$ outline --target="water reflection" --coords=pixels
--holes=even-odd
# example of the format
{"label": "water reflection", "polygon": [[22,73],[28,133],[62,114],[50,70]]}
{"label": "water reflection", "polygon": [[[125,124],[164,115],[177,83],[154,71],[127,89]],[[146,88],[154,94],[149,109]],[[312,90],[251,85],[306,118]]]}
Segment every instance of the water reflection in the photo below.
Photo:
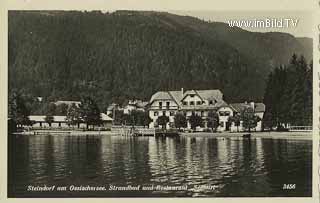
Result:
{"label": "water reflection", "polygon": [[[255,138],[250,140],[238,138],[165,138],[143,137],[100,136],[19,136],[11,138],[9,150],[9,196],[37,196],[41,195],[54,196],[184,196],[220,196],[229,197],[252,196],[311,196],[312,170],[312,142],[300,140],[270,139]],[[111,184],[119,186],[131,185],[188,185],[188,191],[150,191],[128,192],[90,192],[76,193],[72,192],[58,193],[26,193],[26,186],[42,184],[64,186],[72,184],[77,185],[107,185]],[[286,191],[282,189],[283,184],[296,183],[297,190]],[[214,185],[215,189],[196,188],[200,185]]]}

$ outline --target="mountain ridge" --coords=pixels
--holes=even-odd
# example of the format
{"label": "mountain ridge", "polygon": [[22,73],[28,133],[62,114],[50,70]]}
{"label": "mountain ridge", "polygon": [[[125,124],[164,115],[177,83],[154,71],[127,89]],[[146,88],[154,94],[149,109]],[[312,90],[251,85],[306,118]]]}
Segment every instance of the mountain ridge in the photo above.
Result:
{"label": "mountain ridge", "polygon": [[99,105],[104,107],[110,102],[122,102],[127,99],[135,97],[141,99],[148,100],[154,92],[161,90],[179,90],[182,86],[186,89],[221,89],[229,102],[236,102],[246,100],[262,101],[266,77],[272,69],[282,64],[287,64],[292,54],[304,55],[308,61],[312,58],[312,49],[309,38],[297,38],[287,33],[259,33],[247,31],[240,28],[230,28],[227,24],[203,21],[193,17],[176,15],[166,12],[142,11],[117,11],[113,13],[65,11],[33,11],[29,12],[9,11],[9,89],[21,89],[28,94],[35,96],[42,96],[52,99],[79,99],[82,95],[90,94],[98,100]]}

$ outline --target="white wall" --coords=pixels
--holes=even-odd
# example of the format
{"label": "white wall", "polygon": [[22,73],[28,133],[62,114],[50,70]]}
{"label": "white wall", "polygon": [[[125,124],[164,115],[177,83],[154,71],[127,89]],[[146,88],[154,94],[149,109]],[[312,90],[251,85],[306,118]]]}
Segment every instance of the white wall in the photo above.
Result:
{"label": "white wall", "polygon": [[[219,122],[220,124],[218,128],[217,127],[217,131],[226,131],[226,127],[229,117],[233,116],[233,110],[229,107],[223,107],[219,108],[217,112],[218,112],[219,116]],[[228,116],[221,114],[225,112],[228,112],[229,114],[229,116]],[[231,127],[230,125],[230,129],[231,131]]]}
{"label": "white wall", "polygon": [[[149,128],[153,128],[155,127],[155,123],[158,118],[158,117],[163,115],[163,112],[165,112],[165,115],[169,117],[169,122],[175,122],[174,121],[174,116],[176,113],[178,109],[178,105],[172,100],[155,100],[151,105],[149,112],[149,116],[152,120],[153,121],[149,124]],[[162,107],[160,110],[160,106],[159,103],[162,102]],[[167,108],[167,102],[169,102],[169,108]],[[156,117],[154,114],[156,111],[158,115]],[[170,112],[173,112],[173,115],[171,116],[170,117]],[[167,124],[167,128],[169,128],[169,123]]]}

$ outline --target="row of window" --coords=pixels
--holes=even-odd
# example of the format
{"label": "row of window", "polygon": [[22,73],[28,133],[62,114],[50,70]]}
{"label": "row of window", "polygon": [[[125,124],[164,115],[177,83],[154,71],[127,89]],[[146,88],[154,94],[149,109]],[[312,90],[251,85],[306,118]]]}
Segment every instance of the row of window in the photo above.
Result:
{"label": "row of window", "polygon": [[[206,116],[204,111],[200,111],[202,112],[191,112],[191,114],[195,114],[202,117]],[[218,115],[223,116],[230,116],[230,112],[228,111],[222,111],[218,113],[220,114]],[[169,114],[170,116],[174,116],[175,114],[175,112],[174,111],[170,111]],[[159,116],[159,112],[157,111],[155,111],[154,114],[154,116]],[[167,115],[166,111],[162,111],[162,115]],[[182,113],[186,116],[187,116],[187,113],[185,112]]]}
{"label": "row of window", "polygon": [[[170,102],[166,102],[166,109],[169,109],[170,105]],[[163,103],[161,102],[159,102],[159,108],[162,109],[163,105]]]}
{"label": "row of window", "polygon": [[[195,101],[197,102],[193,101],[190,101],[189,104],[191,106],[196,104],[197,105],[201,105],[205,103],[204,101]],[[214,104],[218,102],[215,100],[210,100],[209,103],[209,105],[213,105]],[[183,105],[188,105],[188,103],[189,102],[185,101],[184,100]]]}
{"label": "row of window", "polygon": [[[183,104],[184,105],[188,105],[188,102],[190,106],[195,105],[201,105],[205,103],[204,101],[195,101],[197,102],[193,101],[189,101],[191,102],[184,101]],[[214,104],[218,102],[215,100],[210,100],[209,103],[209,105],[213,105]],[[170,102],[166,102],[166,104],[165,108],[168,109],[169,109],[170,105]],[[159,102],[159,108],[162,109],[163,107],[163,102]]]}
{"label": "row of window", "polygon": [[[170,111],[169,114],[170,116],[174,116],[175,114],[175,112],[174,111]],[[154,114],[154,116],[159,116],[159,112],[157,111],[155,111]],[[166,111],[162,111],[162,115],[167,115]]]}
{"label": "row of window", "polygon": [[218,113],[220,114],[218,115],[223,116],[230,116],[230,112],[228,111],[222,111]]}

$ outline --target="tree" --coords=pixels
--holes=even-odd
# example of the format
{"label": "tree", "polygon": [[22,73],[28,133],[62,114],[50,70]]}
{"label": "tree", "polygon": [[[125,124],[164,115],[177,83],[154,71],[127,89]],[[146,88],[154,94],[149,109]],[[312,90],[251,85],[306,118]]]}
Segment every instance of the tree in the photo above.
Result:
{"label": "tree", "polygon": [[130,119],[131,121],[134,125],[143,126],[148,126],[149,124],[152,120],[149,116],[148,112],[146,112],[138,110],[132,110],[129,115],[130,115]]}
{"label": "tree", "polygon": [[113,118],[113,121],[115,125],[120,125],[125,124],[124,113],[124,112],[125,111],[121,110],[115,109],[117,110],[113,110],[111,114],[108,115],[112,118]]}
{"label": "tree", "polygon": [[149,115],[148,111],[144,111],[146,112],[143,112],[143,126],[149,126],[149,125],[152,121],[152,120]]}
{"label": "tree", "polygon": [[233,116],[229,117],[229,122],[234,123],[235,126],[237,126],[237,132],[239,132],[239,127],[241,123],[241,118],[240,114],[237,113]]}
{"label": "tree", "polygon": [[81,119],[80,111],[79,107],[78,107],[74,104],[72,104],[72,105],[68,107],[66,118],[67,123],[70,125],[78,125],[78,129],[80,126],[80,124],[82,120]]}
{"label": "tree", "polygon": [[166,126],[169,121],[169,117],[168,117],[164,115],[160,116],[159,116],[157,120],[158,125],[161,125],[162,127],[162,129],[166,129]]}
{"label": "tree", "polygon": [[66,116],[67,114],[68,108],[69,108],[67,104],[63,103],[56,106],[56,115],[62,116]]}
{"label": "tree", "polygon": [[52,123],[54,122],[54,118],[53,116],[55,115],[56,109],[56,105],[53,103],[49,103],[47,106],[47,108],[45,120],[49,125],[51,128]]}
{"label": "tree", "polygon": [[[295,53],[291,58],[288,65],[275,68],[269,75],[264,96],[264,103],[266,107],[265,115],[263,119],[265,123],[269,121],[270,127],[277,126],[277,127],[290,125],[312,125],[312,61],[309,66],[303,56],[298,57]],[[271,121],[266,120],[271,118]]]}
{"label": "tree", "polygon": [[187,126],[187,120],[184,114],[182,113],[177,113],[176,115],[175,113],[174,119],[174,123],[176,128],[179,128],[180,131],[180,128],[186,128]]}
{"label": "tree", "polygon": [[208,113],[207,122],[208,127],[212,129],[212,131],[216,131],[219,125],[219,114],[215,111],[211,111]]}
{"label": "tree", "polygon": [[81,100],[81,104],[79,105],[80,109],[80,116],[82,120],[86,123],[87,127],[88,130],[90,124],[91,125],[92,125],[94,130],[94,126],[96,125],[100,125],[102,122],[99,108],[93,99],[89,97],[85,97]]}
{"label": "tree", "polygon": [[22,127],[22,125],[30,125],[31,123],[31,121],[29,119],[30,110],[28,109],[22,96],[17,92],[13,92],[9,97],[9,110],[8,115],[9,119],[12,119],[13,123],[15,123],[19,128],[19,126]]}
{"label": "tree", "polygon": [[263,121],[263,129],[268,128],[270,132],[273,128],[274,124],[274,122],[272,116],[273,115],[269,112],[268,112],[264,114]]}
{"label": "tree", "polygon": [[243,122],[242,124],[245,129],[248,129],[249,132],[251,132],[251,129],[256,127],[258,122],[261,120],[258,116],[254,114],[254,110],[250,107],[246,107],[241,113],[241,119]]}
{"label": "tree", "polygon": [[191,129],[195,130],[197,126],[201,126],[203,124],[203,120],[202,119],[199,115],[192,113],[192,114],[189,118],[190,126],[191,124]]}
{"label": "tree", "polygon": [[46,115],[45,120],[49,125],[51,128],[52,123],[54,122],[54,118],[53,115]]}

